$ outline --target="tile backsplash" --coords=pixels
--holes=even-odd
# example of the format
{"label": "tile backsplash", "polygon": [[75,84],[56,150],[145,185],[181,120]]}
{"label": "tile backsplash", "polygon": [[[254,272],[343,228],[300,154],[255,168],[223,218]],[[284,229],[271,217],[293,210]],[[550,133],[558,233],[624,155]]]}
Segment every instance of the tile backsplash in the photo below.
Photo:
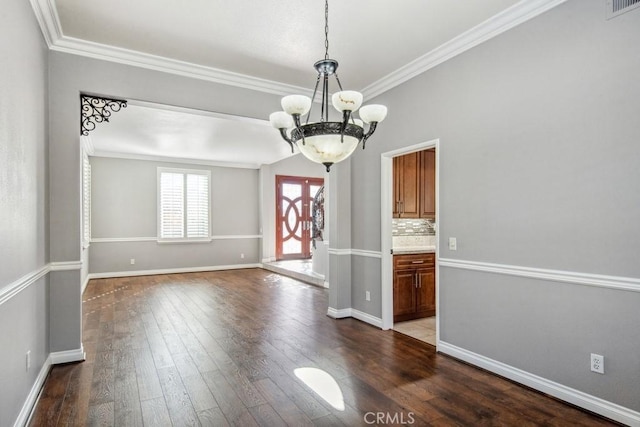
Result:
{"label": "tile backsplash", "polygon": [[431,219],[415,218],[417,219],[401,218],[394,218],[392,221],[392,236],[435,236],[435,221]]}

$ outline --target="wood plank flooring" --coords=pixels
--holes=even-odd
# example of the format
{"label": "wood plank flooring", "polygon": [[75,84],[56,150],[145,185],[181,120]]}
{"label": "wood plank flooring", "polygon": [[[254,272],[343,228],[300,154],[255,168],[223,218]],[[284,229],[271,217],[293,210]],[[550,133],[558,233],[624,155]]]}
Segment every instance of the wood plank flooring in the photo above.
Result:
{"label": "wood plank flooring", "polygon": [[[491,425],[603,426],[615,424],[518,385],[435,352],[434,347],[393,331],[383,331],[354,319],[335,320],[327,317],[327,291],[260,269],[91,280],[83,297],[83,331],[86,362],[55,366],[50,373],[31,421],[30,426],[254,426],[341,426],[409,424],[416,426]],[[325,400],[316,384],[299,380],[296,369],[307,367],[335,381],[332,398]]]}

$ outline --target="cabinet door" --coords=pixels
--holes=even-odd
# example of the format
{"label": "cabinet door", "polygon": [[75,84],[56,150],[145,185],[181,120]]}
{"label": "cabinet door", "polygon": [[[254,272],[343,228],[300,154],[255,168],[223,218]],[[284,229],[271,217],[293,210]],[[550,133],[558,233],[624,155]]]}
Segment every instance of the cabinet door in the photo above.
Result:
{"label": "cabinet door", "polygon": [[435,200],[435,182],[436,176],[435,153],[435,149],[429,149],[421,152],[420,179],[421,188],[420,191],[420,217],[425,218],[435,218],[436,207]]}
{"label": "cabinet door", "polygon": [[400,203],[399,210],[399,218],[419,218],[420,205],[419,201],[420,197],[420,153],[416,152],[398,157],[398,171],[397,175],[399,196],[398,199]]}
{"label": "cabinet door", "polygon": [[401,174],[402,162],[401,157],[394,157],[393,160],[393,211],[393,218],[399,218],[401,210],[400,209],[400,204],[401,192],[400,188],[402,181],[402,172]]}
{"label": "cabinet door", "polygon": [[394,321],[406,320],[412,317],[415,312],[416,303],[415,296],[415,270],[400,270],[394,272],[393,293],[394,317]]}
{"label": "cabinet door", "polygon": [[435,268],[429,268],[427,269],[418,269],[416,273],[418,286],[416,290],[416,310],[420,317],[432,316],[435,315],[436,303],[435,274]]}

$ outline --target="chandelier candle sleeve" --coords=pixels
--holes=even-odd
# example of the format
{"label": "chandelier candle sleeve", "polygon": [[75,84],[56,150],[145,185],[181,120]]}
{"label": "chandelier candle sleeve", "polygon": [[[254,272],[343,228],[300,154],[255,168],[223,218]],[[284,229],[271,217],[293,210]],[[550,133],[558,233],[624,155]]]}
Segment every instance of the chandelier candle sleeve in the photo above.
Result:
{"label": "chandelier candle sleeve", "polygon": [[281,105],[284,111],[288,114],[292,115],[297,115],[301,116],[305,114],[310,111],[311,105],[311,98],[303,95],[290,95],[282,98]]}
{"label": "chandelier candle sleeve", "polygon": [[332,99],[332,103],[334,107],[337,110],[341,112],[345,111],[349,111],[354,112],[358,110],[362,104],[363,99],[363,95],[356,91],[342,91],[333,94]]}
{"label": "chandelier candle sleeve", "polygon": [[[281,101],[282,111],[271,113],[270,118],[271,125],[278,129],[283,139],[290,145],[293,153],[295,144],[303,155],[312,161],[323,164],[329,173],[331,165],[349,157],[361,141],[363,149],[368,138],[374,133],[378,123],[385,119],[388,109],[382,105],[366,105],[361,107],[364,96],[359,92],[351,90],[344,90],[336,72],[339,63],[328,56],[328,0],[325,0],[325,58],[313,64],[318,74],[312,98],[302,95],[291,95],[283,97]],[[335,109],[342,114],[342,120],[338,122],[328,120],[329,113],[328,109],[329,97]],[[320,100],[320,113],[318,119],[310,121],[313,100]],[[331,95],[329,91],[329,76],[334,76],[339,90]],[[352,115],[359,110],[360,120]],[[306,114],[306,119],[303,125],[300,118]],[[370,124],[365,133],[364,123]]]}

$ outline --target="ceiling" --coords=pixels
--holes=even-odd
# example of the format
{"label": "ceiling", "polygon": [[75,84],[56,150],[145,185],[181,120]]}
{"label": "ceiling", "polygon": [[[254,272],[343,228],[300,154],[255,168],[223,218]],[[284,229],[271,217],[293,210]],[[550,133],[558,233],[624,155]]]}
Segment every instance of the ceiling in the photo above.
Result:
{"label": "ceiling", "polygon": [[108,124],[98,124],[95,129],[89,133],[88,142],[91,147],[90,152],[97,156],[129,158],[147,160],[165,160],[169,158],[174,162],[202,164],[249,168],[258,168],[263,164],[271,164],[292,155],[290,147],[281,139],[280,135],[267,121],[136,101],[129,101],[127,107],[113,113]]}
{"label": "ceiling", "polygon": [[[324,57],[324,2],[320,0],[192,0],[185,2],[162,0],[113,0],[106,2],[79,0],[30,0],[51,49],[171,72],[277,94],[310,93],[317,77],[312,63]],[[454,56],[555,6],[565,0],[341,0],[331,0],[329,6],[329,56],[341,63],[338,72],[344,88],[363,91],[365,101]],[[116,113],[107,126],[100,126],[90,136],[97,153],[117,152],[141,156],[166,156],[251,166],[272,163],[291,153],[276,131],[260,120],[243,121],[232,117],[140,103]]]}

